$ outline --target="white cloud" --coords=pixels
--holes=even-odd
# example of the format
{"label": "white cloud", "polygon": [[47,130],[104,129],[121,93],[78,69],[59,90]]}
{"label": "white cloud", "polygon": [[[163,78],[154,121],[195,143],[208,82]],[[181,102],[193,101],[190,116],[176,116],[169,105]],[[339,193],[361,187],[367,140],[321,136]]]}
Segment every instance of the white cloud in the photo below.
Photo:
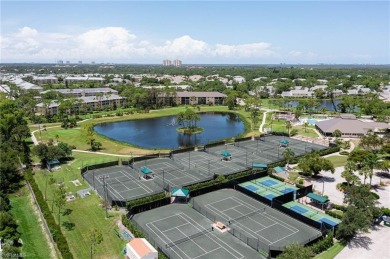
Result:
{"label": "white cloud", "polygon": [[296,57],[301,56],[303,53],[300,51],[292,50],[294,51],[290,51],[289,54],[290,55]]}
{"label": "white cloud", "polygon": [[89,30],[78,34],[53,33],[41,32],[29,27],[23,27],[19,31],[12,34],[2,35],[0,39],[1,43],[2,59],[6,61],[21,61],[25,62],[32,61],[38,62],[40,61],[45,62],[57,59],[72,60],[99,60],[109,62],[129,62],[158,61],[165,58],[173,59],[177,58],[181,59],[205,61],[233,59],[258,60],[262,58],[276,57],[277,56],[270,43],[262,42],[236,45],[220,44],[210,44],[202,40],[194,39],[190,35],[185,35],[172,39],[168,40],[162,44],[157,44],[143,39],[139,39],[125,28],[121,27],[107,27]]}

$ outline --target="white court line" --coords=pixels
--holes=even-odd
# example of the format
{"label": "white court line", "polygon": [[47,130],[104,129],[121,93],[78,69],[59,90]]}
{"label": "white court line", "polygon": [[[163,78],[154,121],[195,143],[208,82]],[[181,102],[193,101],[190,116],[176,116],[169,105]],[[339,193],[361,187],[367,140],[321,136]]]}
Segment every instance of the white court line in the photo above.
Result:
{"label": "white court line", "polygon": [[191,258],[194,259],[205,256],[205,255],[213,252],[222,248],[223,247],[220,247],[216,248],[212,250],[198,256]]}
{"label": "white court line", "polygon": [[148,187],[143,184],[142,184],[141,180],[134,177],[128,173],[121,171],[119,172],[124,176],[125,176],[131,180],[139,186],[141,187],[139,188],[145,189],[143,190],[147,192],[146,193],[152,192],[154,190],[152,190]]}
{"label": "white court line", "polygon": [[[190,241],[200,248],[204,253],[207,253],[207,251],[200,246],[198,246],[200,245],[196,243],[193,239],[189,239],[189,241]],[[178,231],[184,235],[184,236],[189,237],[189,236],[179,229],[177,228]]]}
{"label": "white court line", "polygon": [[[150,223],[147,223],[146,225],[161,241],[162,239],[162,242],[167,244],[172,242],[172,240],[170,239],[156,227],[152,224],[154,228],[155,227],[163,236],[164,237],[168,240],[168,242],[164,241],[165,240],[148,225]],[[182,252],[186,257],[186,258],[190,258],[187,254],[182,251],[179,247],[175,246],[175,248],[176,248]],[[179,255],[175,250],[176,249],[171,249],[171,251],[172,251],[180,258],[185,259]]]}
{"label": "white court line", "polygon": [[223,212],[228,210],[235,209],[235,208],[240,206],[242,205],[237,205],[235,206],[234,206],[230,208],[224,210],[220,210]]}
{"label": "white court line", "polygon": [[[294,231],[299,232],[299,230],[292,226],[282,221],[277,218],[272,216],[265,213],[264,216],[271,220],[272,221],[277,222],[282,225],[289,229],[290,230]],[[235,201],[240,202],[245,206],[253,208],[255,211],[256,209],[256,207],[242,200],[235,197],[232,197],[232,199],[237,200]],[[290,229],[293,228],[294,230]],[[247,205],[244,205],[245,204]],[[289,228],[290,227],[292,228]]]}
{"label": "white court line", "polygon": [[[264,216],[275,223],[271,225],[275,225],[278,224],[293,232],[290,234],[286,235],[282,238],[274,242],[272,242],[264,237],[260,235],[256,235],[259,237],[269,242],[269,244],[272,244],[279,241],[284,239],[298,232],[299,232],[299,230],[292,226],[287,224],[288,226],[284,225],[287,223],[282,224],[277,221],[281,221],[279,220],[274,217],[271,218],[269,214],[264,213],[263,216]],[[255,207],[235,197],[228,197],[242,204],[242,206],[254,209],[256,209]],[[215,207],[213,206],[210,207],[209,205],[213,204],[211,203],[204,206],[208,208],[211,210],[215,213],[225,219],[227,215],[222,216],[219,212],[220,211],[215,211]],[[250,230],[250,232],[244,231],[253,236],[255,236],[250,233],[251,232],[257,234],[256,232],[250,229],[239,222],[235,222],[237,223],[243,228]],[[259,225],[261,225],[261,224],[253,220],[253,221]],[[295,228],[295,231],[290,228],[289,227]],[[228,199],[229,198],[225,198],[224,200]],[[212,202],[214,203],[218,202],[217,200],[216,202]],[[243,204],[246,203],[247,205]],[[238,213],[242,214],[241,212]]]}
{"label": "white court line", "polygon": [[163,233],[177,228],[183,226],[188,225],[192,225],[188,222],[183,224],[167,229],[160,231],[163,232]]}
{"label": "white court line", "polygon": [[[212,239],[209,235],[208,237],[208,232],[205,236],[215,243],[217,244],[226,251],[237,259],[240,259],[245,257],[235,249],[232,248],[232,247],[222,240],[217,236],[212,236],[216,239]],[[188,218],[187,221],[191,221],[196,224],[193,224],[193,225],[196,229],[200,230],[204,230],[203,226],[202,226],[197,222],[188,216],[189,215],[183,214],[183,216],[181,215],[179,216],[185,219]],[[234,255],[234,254],[229,251],[228,250],[225,246],[220,246],[222,245],[214,240],[216,240],[218,240],[222,242],[225,245],[231,249],[241,257],[238,257]],[[195,226],[198,225],[199,227]],[[187,217],[184,217],[185,216]]]}

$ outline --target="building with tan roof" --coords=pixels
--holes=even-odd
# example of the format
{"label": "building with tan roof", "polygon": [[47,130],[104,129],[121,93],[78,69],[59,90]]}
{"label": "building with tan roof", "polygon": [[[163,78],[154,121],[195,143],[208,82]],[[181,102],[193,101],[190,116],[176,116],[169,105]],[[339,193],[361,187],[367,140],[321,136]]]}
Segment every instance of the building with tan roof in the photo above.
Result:
{"label": "building with tan roof", "polygon": [[126,258],[131,259],[158,259],[158,251],[144,238],[135,238],[126,244]]}
{"label": "building with tan roof", "polygon": [[343,114],[338,117],[330,120],[319,121],[316,123],[316,127],[319,132],[325,136],[332,136],[332,133],[336,130],[340,130],[342,133],[342,137],[360,137],[366,134],[370,130],[379,133],[383,133],[389,131],[390,125],[386,123],[380,122],[367,122],[359,120],[352,114]]}

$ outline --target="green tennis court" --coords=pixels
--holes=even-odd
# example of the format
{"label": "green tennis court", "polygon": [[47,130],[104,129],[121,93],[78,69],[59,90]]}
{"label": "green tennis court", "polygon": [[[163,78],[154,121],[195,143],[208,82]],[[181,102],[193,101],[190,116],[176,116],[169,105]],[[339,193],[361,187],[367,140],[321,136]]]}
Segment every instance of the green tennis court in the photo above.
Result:
{"label": "green tennis court", "polygon": [[298,188],[294,186],[287,183],[282,182],[278,180],[268,176],[260,178],[239,184],[239,185],[268,199],[271,200],[276,197],[283,195],[283,194],[296,191]]}
{"label": "green tennis court", "polygon": [[322,222],[332,226],[333,227],[337,226],[341,221],[342,220],[340,220],[322,212],[300,203],[293,201],[292,201],[283,205],[283,206],[300,214],[306,217],[316,221],[318,222]]}

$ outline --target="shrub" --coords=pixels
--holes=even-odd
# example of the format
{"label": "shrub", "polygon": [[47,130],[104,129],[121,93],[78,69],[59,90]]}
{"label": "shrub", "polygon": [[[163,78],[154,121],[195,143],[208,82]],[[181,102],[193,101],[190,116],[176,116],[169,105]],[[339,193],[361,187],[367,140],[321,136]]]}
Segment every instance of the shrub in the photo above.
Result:
{"label": "shrub", "polygon": [[129,229],[135,238],[143,238],[145,237],[141,230],[138,229],[126,216],[127,215],[122,215],[122,224]]}
{"label": "shrub", "polygon": [[386,216],[390,216],[390,208],[386,208],[382,207],[381,209],[383,214]]}
{"label": "shrub", "polygon": [[349,152],[347,151],[340,151],[339,154],[342,155],[348,156],[349,154]]}
{"label": "shrub", "polygon": [[343,205],[333,204],[333,208],[337,210],[339,210],[345,212],[347,209],[347,207]]}
{"label": "shrub", "polygon": [[344,190],[346,189],[348,185],[347,182],[341,182],[343,183],[338,183],[336,186],[337,189],[342,191],[346,191]]}
{"label": "shrub", "polygon": [[373,192],[370,192],[370,195],[374,197],[374,198],[378,200],[380,197],[377,193]]}
{"label": "shrub", "polygon": [[284,182],[285,180],[285,179],[276,175],[270,174],[269,176],[280,181]]}
{"label": "shrub", "polygon": [[290,135],[293,136],[297,135],[298,133],[298,129],[293,129],[290,131]]}
{"label": "shrub", "polygon": [[123,112],[119,111],[117,111],[116,114],[116,116],[123,116]]}
{"label": "shrub", "polygon": [[342,219],[344,214],[343,211],[339,210],[325,210],[325,213],[335,218]]}
{"label": "shrub", "polygon": [[329,232],[326,237],[325,237],[319,241],[315,243],[308,247],[313,251],[313,253],[318,254],[328,249],[333,246],[333,234],[330,232]]}
{"label": "shrub", "polygon": [[34,193],[38,204],[40,208],[48,226],[51,234],[53,238],[57,245],[58,249],[61,253],[62,257],[66,259],[70,259],[74,257],[73,256],[70,251],[69,246],[61,230],[60,226],[56,223],[52,213],[51,213],[48,205],[44,199],[43,195],[35,181],[30,171],[28,171],[25,176],[27,181],[29,182]]}

